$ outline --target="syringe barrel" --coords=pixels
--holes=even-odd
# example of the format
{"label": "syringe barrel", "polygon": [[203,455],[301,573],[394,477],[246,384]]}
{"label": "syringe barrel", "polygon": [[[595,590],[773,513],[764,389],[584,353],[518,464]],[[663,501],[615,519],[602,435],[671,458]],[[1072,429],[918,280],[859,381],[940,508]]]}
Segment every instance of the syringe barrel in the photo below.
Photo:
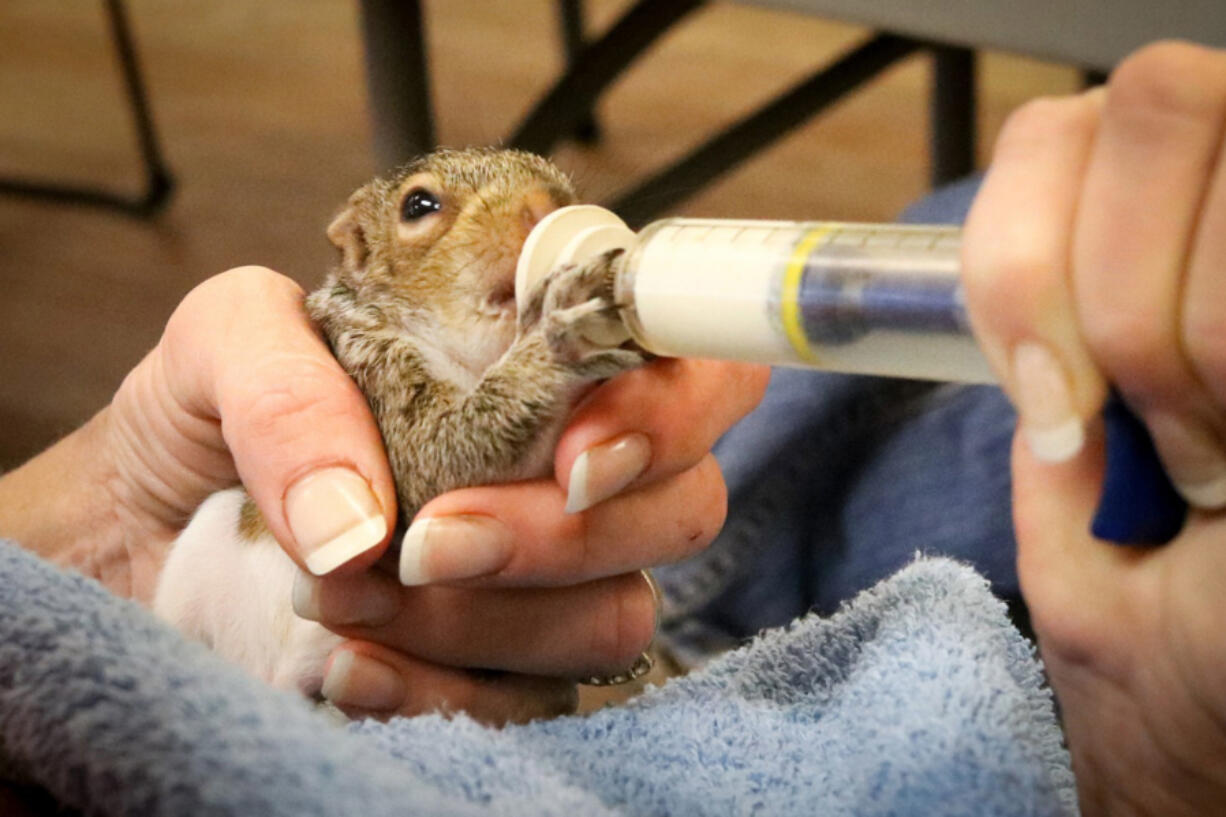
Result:
{"label": "syringe barrel", "polygon": [[850,372],[960,382],[992,382],[993,376],[970,332],[959,277],[960,231],[955,227],[882,225],[823,222],[740,221],[675,218],[656,222],[641,232],[620,263],[614,294],[624,323],[637,342],[649,351],[669,356],[729,359]]}

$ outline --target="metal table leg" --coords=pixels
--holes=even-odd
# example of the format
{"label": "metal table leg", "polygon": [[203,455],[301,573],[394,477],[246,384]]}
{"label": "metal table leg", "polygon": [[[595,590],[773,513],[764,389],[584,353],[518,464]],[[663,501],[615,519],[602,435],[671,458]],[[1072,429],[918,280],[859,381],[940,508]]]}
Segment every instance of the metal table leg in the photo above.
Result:
{"label": "metal table leg", "polygon": [[572,132],[590,111],[597,96],[632,62],[662,34],[681,18],[703,4],[703,0],[639,0],[603,37],[587,46],[574,60],[572,69],[566,72],[516,129],[509,141],[511,146],[545,155],[563,135]]}
{"label": "metal table leg", "polygon": [[364,37],[368,86],[373,127],[374,149],[378,172],[386,172],[436,147],[424,25],[420,0],[362,0],[361,13]]}
{"label": "metal table leg", "polygon": [[968,175],[975,169],[976,127],[976,103],[975,86],[976,60],[974,51],[963,48],[939,45],[933,47],[933,82],[931,94],[931,162],[930,175],[932,186],[937,187]]}
{"label": "metal table leg", "polygon": [[835,102],[899,60],[924,47],[923,42],[882,34],[874,37],[786,92],[754,114],[740,121],[707,142],[676,163],[620,197],[611,207],[633,227],[640,226],[662,211],[690,196],[716,176],[748,158],[760,149],[819,111]]}
{"label": "metal table leg", "polygon": [[[559,18],[568,71],[572,69],[587,44],[584,27],[582,0],[559,0]],[[586,114],[577,123],[572,134],[573,138],[584,144],[593,144],[599,140],[600,130],[593,110],[589,109]]]}
{"label": "metal table leg", "polygon": [[111,208],[140,217],[150,217],[166,205],[174,187],[174,181],[161,153],[134,44],[121,0],[104,0],[105,11],[118,56],[125,89],[132,113],[145,175],[145,188],[142,193],[132,196],[104,189],[15,178],[0,179],[0,193],[71,204]]}

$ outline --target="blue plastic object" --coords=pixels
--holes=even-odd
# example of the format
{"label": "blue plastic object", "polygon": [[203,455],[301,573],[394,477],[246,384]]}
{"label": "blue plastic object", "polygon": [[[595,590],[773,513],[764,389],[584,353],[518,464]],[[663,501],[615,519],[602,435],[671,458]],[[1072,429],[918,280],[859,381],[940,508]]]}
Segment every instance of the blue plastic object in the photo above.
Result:
{"label": "blue plastic object", "polygon": [[1123,545],[1159,545],[1167,543],[1179,533],[1186,519],[1188,506],[1175,489],[1162,466],[1152,440],[1142,422],[1113,394],[1103,411],[1106,434],[1106,470],[1102,493],[1091,527],[1092,534],[1100,539]]}

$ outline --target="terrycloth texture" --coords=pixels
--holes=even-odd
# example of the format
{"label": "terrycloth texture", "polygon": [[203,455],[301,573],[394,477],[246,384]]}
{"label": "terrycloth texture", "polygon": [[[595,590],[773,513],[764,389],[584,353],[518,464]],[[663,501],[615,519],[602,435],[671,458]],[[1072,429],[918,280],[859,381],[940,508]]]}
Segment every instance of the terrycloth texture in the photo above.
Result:
{"label": "terrycloth texture", "polygon": [[135,605],[114,598],[92,581],[59,571],[10,545],[0,543],[0,756],[12,770],[46,787],[63,803],[92,813],[122,815],[496,814],[501,815],[962,815],[1010,817],[1075,814],[1071,774],[1038,665],[977,573],[947,560],[921,560],[862,596],[830,619],[805,618],[621,708],[493,732],[461,717],[450,721],[435,716],[353,725],[346,733],[289,696],[278,694],[168,630]]}

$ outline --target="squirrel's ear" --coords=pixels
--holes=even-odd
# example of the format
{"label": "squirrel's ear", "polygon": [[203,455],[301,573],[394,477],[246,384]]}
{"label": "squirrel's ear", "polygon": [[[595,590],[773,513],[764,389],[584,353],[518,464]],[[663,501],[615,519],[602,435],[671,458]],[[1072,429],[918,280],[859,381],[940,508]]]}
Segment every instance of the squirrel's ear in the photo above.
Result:
{"label": "squirrel's ear", "polygon": [[365,233],[359,221],[356,207],[351,204],[334,219],[327,229],[327,237],[341,251],[343,268],[358,269],[366,262],[367,247]]}

